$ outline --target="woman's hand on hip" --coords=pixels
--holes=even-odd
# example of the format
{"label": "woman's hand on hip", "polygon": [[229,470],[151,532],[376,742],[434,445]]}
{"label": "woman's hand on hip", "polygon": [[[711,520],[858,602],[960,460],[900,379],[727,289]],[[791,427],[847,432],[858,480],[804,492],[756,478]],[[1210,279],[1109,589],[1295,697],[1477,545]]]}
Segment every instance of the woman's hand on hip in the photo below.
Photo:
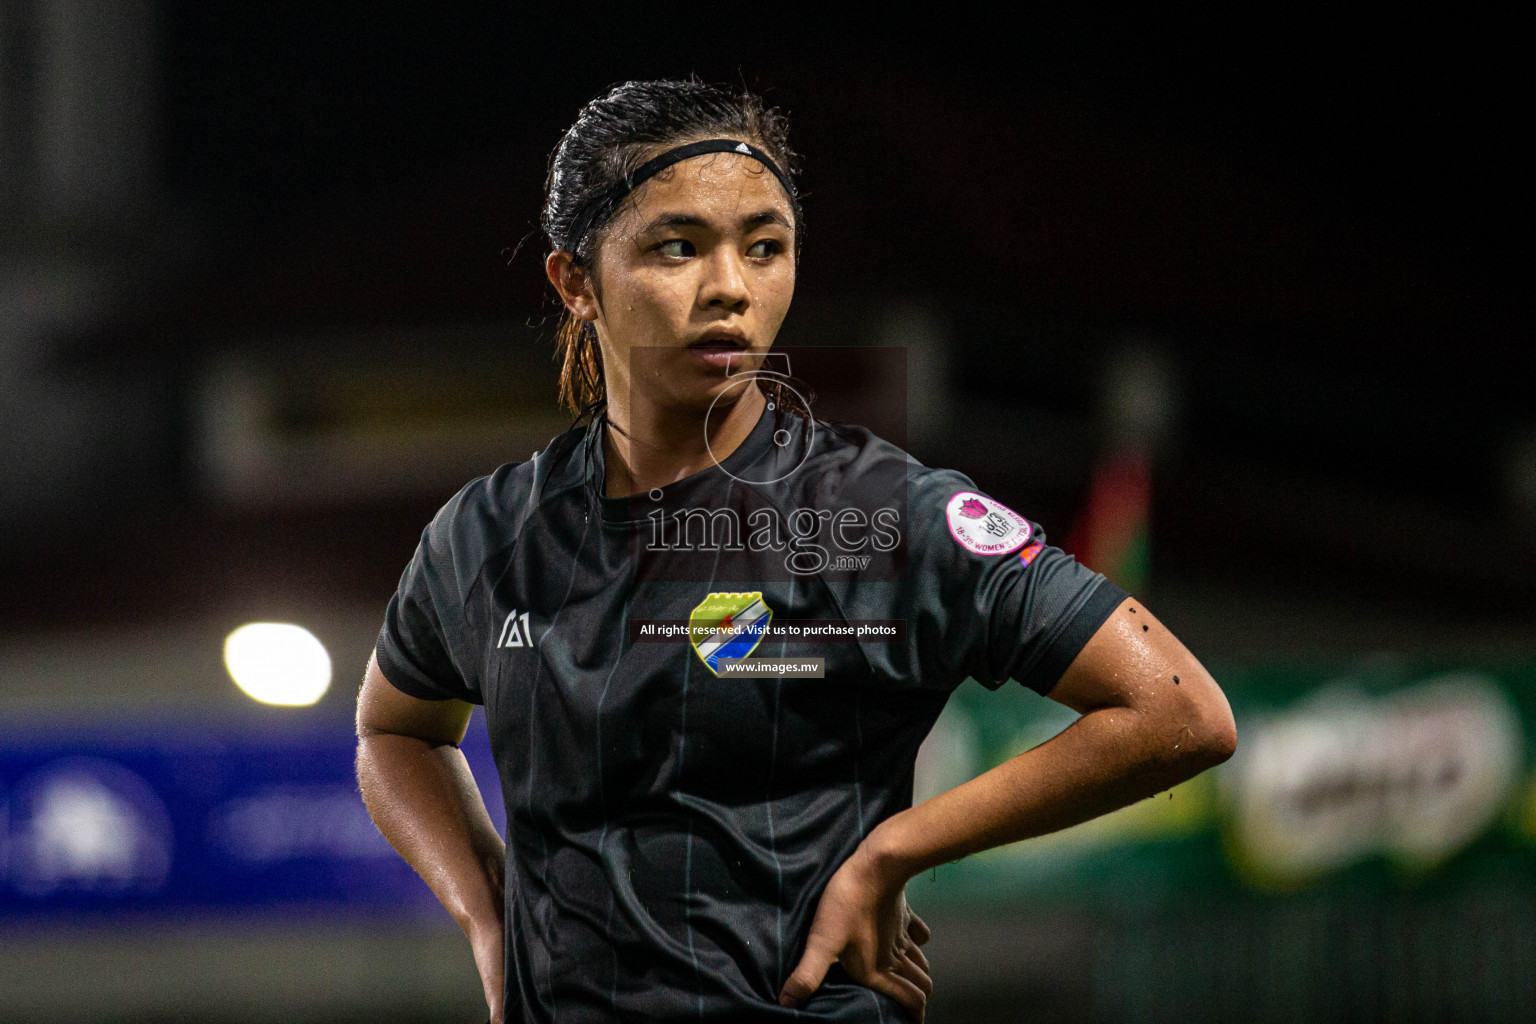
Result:
{"label": "woman's hand on hip", "polygon": [[927,1001],[932,991],[928,961],[919,947],[931,937],[927,925],[911,910],[905,898],[905,880],[884,877],[863,844],[834,874],[818,902],[804,954],[781,991],[779,1004],[799,1008],[820,987],[831,964],[838,961],[855,981],[891,997],[905,1007],[919,1023],[923,1021]]}

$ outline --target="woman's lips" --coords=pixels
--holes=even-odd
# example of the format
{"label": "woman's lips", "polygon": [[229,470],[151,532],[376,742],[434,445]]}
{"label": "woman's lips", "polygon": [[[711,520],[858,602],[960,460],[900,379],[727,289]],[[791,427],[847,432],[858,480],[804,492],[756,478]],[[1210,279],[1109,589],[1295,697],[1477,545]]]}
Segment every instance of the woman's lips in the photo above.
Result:
{"label": "woman's lips", "polygon": [[693,358],[701,364],[713,369],[725,369],[731,366],[733,360],[739,361],[745,350],[744,346],[730,341],[722,340],[707,340],[687,346],[687,350]]}

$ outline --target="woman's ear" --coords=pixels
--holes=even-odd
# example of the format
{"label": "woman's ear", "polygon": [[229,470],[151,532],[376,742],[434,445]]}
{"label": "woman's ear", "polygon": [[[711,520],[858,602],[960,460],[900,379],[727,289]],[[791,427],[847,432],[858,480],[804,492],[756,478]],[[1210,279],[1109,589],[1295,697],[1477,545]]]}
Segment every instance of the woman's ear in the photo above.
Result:
{"label": "woman's ear", "polygon": [[555,250],[546,258],[546,275],[560,296],[565,307],[579,320],[592,321],[597,319],[598,307],[588,274],[574,263],[574,259],[570,253],[562,250]]}

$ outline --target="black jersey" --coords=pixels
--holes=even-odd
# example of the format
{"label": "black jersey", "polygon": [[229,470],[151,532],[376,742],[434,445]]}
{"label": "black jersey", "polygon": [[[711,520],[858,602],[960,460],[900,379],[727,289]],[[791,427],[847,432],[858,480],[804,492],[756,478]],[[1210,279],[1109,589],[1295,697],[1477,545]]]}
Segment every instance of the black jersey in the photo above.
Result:
{"label": "black jersey", "polygon": [[[915,756],[952,690],[968,676],[995,690],[1010,678],[1045,693],[1125,594],[1045,541],[1038,526],[982,493],[962,473],[928,468],[863,428],[814,422],[770,407],[744,442],[718,465],[663,488],[629,498],[606,498],[601,424],[566,432],[526,463],[505,467],[462,488],[429,524],[390,604],[376,650],[383,676],[404,692],[426,699],[456,698],[483,705],[507,809],[507,1019],[571,1024],[636,1020],[897,1022],[908,1017],[895,1001],[855,983],[837,964],[803,1010],[781,1009],[776,997],[803,951],[818,898],[830,877],[877,823],[911,805]],[[821,677],[734,676],[732,658],[820,659]]]}

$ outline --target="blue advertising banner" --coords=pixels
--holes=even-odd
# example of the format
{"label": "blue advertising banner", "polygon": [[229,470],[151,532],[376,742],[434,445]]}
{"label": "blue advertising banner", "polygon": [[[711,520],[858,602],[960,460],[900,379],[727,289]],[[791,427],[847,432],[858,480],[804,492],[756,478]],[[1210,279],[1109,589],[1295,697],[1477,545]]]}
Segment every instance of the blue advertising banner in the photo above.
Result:
{"label": "blue advertising banner", "polygon": [[[348,721],[306,727],[241,729],[170,721],[71,735],[43,732],[0,738],[0,916],[13,919],[73,912],[195,911],[248,909],[433,911],[438,905],[431,892],[380,835],[359,798],[354,772],[355,737]],[[504,816],[481,709],[477,709],[463,747],[497,827],[504,830]]]}

